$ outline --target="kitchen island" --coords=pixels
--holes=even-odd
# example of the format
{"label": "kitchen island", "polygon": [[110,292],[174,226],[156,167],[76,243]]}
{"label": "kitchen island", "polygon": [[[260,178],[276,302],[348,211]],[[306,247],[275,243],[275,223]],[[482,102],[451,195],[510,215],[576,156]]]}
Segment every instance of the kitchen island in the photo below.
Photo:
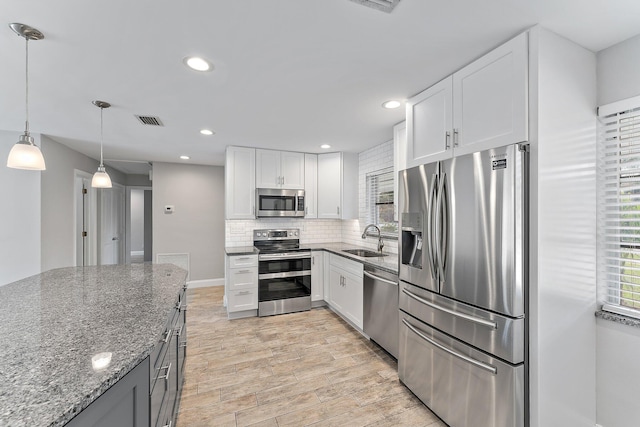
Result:
{"label": "kitchen island", "polygon": [[[175,317],[174,312],[185,287],[186,271],[172,264],[144,264],[62,268],[49,271],[0,287],[0,426],[60,426],[66,424],[130,372],[157,352],[158,344],[164,333],[168,321]],[[153,359],[149,365],[154,368]]]}

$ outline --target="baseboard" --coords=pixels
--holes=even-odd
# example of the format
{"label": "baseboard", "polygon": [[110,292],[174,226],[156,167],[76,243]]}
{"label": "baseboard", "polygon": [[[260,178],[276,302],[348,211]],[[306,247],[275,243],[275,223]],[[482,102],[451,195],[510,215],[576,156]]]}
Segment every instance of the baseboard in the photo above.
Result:
{"label": "baseboard", "polygon": [[144,255],[144,251],[131,251],[131,256],[142,256]]}
{"label": "baseboard", "polygon": [[196,280],[188,281],[187,284],[189,289],[208,287],[217,286],[224,286],[224,278],[220,278],[216,279],[210,279]]}

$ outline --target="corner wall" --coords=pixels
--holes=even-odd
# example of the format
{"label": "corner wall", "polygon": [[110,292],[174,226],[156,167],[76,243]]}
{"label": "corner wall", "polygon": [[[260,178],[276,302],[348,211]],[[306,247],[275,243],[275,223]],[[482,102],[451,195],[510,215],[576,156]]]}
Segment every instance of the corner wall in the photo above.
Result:
{"label": "corner wall", "polygon": [[[219,279],[224,277],[225,222],[224,217],[224,168],[217,166],[206,166],[166,163],[153,163],[152,197],[153,213],[153,261],[159,253],[190,253],[190,281]],[[165,205],[173,205],[175,209],[174,213],[166,214],[164,210]]]}
{"label": "corner wall", "polygon": [[[640,417],[640,407],[637,402],[638,388],[640,381],[640,366],[637,362],[637,356],[640,352],[640,329],[599,318],[596,320],[597,328],[597,422],[603,427],[625,427],[637,424]],[[597,53],[598,75],[598,105],[614,102],[640,95],[640,35]]]}
{"label": "corner wall", "polygon": [[[0,211],[0,286],[40,273],[41,263],[40,219],[41,205],[41,172],[6,168],[6,160],[11,149],[18,140],[20,132],[0,131],[0,198],[3,202],[5,208]],[[40,135],[32,134],[38,146],[41,146]]]}

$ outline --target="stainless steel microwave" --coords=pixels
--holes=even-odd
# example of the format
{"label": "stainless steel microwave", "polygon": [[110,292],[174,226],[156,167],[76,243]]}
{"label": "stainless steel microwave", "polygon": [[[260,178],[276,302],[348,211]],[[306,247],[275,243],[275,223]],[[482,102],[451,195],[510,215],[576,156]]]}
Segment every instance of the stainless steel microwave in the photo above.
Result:
{"label": "stainless steel microwave", "polygon": [[258,188],[256,191],[256,217],[304,217],[305,212],[304,197],[304,190],[270,189]]}

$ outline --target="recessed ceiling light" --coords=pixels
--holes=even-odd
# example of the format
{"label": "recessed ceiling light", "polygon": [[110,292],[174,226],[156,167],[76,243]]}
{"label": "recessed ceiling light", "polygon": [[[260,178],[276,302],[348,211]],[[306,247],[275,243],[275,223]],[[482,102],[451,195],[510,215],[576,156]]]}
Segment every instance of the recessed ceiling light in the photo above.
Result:
{"label": "recessed ceiling light", "polygon": [[208,129],[204,129],[200,130],[200,133],[204,135],[213,135],[214,133],[214,132]]}
{"label": "recessed ceiling light", "polygon": [[187,57],[183,60],[186,65],[190,68],[197,71],[208,71],[213,68],[211,64],[206,60],[200,57]]}
{"label": "recessed ceiling light", "polygon": [[327,144],[323,144],[319,147],[323,149],[327,149],[331,148],[331,145]]}
{"label": "recessed ceiling light", "polygon": [[401,104],[399,101],[395,100],[391,100],[383,103],[382,106],[387,109],[393,109],[398,108]]}
{"label": "recessed ceiling light", "polygon": [[180,159],[185,160],[189,160],[190,158],[190,157],[185,155],[181,155],[180,158]]}

